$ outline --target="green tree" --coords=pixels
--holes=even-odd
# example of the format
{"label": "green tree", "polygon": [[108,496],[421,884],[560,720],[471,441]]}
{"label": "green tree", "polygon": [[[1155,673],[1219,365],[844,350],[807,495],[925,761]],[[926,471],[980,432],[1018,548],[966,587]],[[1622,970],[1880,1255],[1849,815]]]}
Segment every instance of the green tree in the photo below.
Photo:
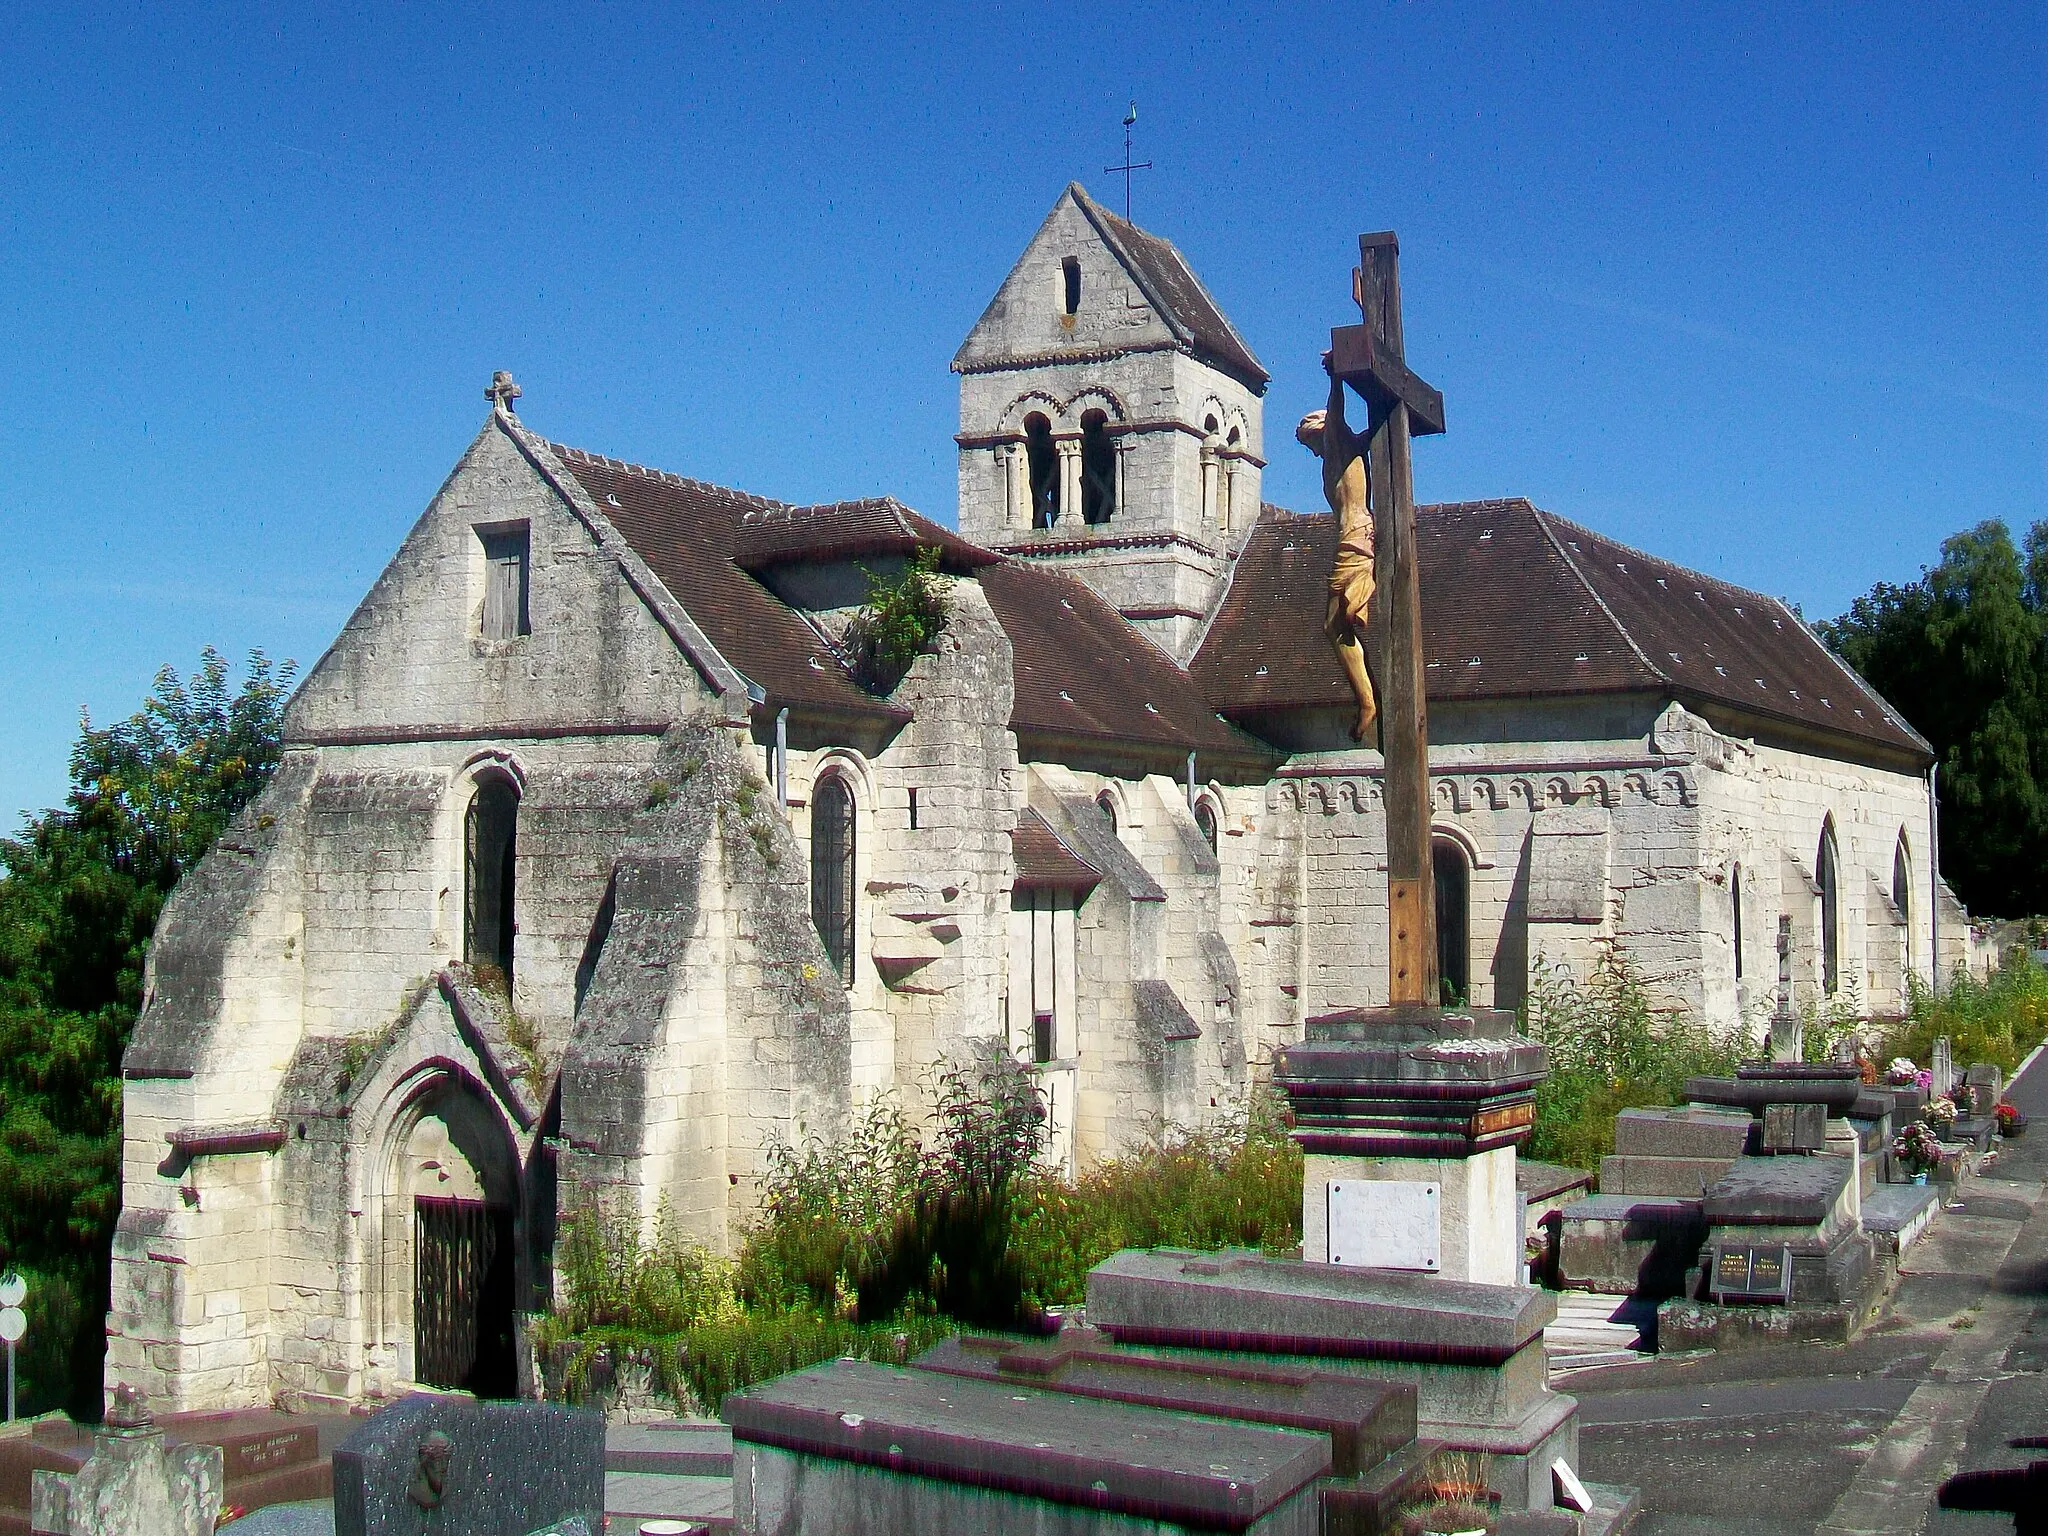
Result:
{"label": "green tree", "polygon": [[251,653],[240,689],[232,689],[226,662],[209,647],[189,680],[164,667],[140,711],[103,730],[84,717],[71,760],[66,806],[27,819],[17,839],[0,839],[0,1263],[22,1269],[31,1281],[31,1330],[23,1363],[25,1406],[97,1416],[109,1248],[118,1208],[121,1129],[120,1061],[141,1004],[143,968],[152,931],[171,888],[275,770],[293,663],[275,668],[260,651]]}
{"label": "green tree", "polygon": [[1820,632],[1829,645],[1891,701],[1932,744],[1940,764],[1943,872],[1966,904],[1978,912],[2019,914],[2048,910],[2048,523],[2033,524],[2020,550],[2002,522],[1990,520],[1945,541],[1940,562],[1909,586],[1880,583]]}

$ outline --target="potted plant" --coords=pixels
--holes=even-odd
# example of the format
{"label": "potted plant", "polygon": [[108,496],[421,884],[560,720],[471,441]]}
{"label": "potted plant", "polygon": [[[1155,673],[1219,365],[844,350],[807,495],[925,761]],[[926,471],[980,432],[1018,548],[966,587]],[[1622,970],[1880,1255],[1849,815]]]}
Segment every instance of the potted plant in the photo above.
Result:
{"label": "potted plant", "polygon": [[1934,1128],[1937,1135],[1944,1132],[1956,1121],[1958,1110],[1954,1100],[1946,1095],[1930,1099],[1924,1113],[1925,1122]]}
{"label": "potted plant", "polygon": [[1939,1139],[1931,1126],[1923,1122],[1913,1122],[1894,1137],[1891,1148],[1894,1159],[1911,1174],[1916,1185],[1926,1184],[1929,1171],[1937,1165],[1941,1155]]}
{"label": "potted plant", "polygon": [[1885,1074],[1887,1082],[1892,1086],[1903,1087],[1913,1086],[1918,1080],[1919,1070],[1914,1062],[1904,1057],[1895,1057],[1890,1063]]}
{"label": "potted plant", "polygon": [[1995,1107],[1993,1112],[1997,1130],[2001,1136],[2012,1138],[2023,1135],[2029,1119],[2017,1106],[2007,1101],[2001,1101]]}

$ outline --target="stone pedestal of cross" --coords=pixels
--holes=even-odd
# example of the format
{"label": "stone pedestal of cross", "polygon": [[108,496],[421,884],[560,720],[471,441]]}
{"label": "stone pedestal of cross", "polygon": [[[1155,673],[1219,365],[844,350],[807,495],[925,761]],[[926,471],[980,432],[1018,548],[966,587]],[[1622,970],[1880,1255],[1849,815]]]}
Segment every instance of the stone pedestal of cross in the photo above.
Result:
{"label": "stone pedestal of cross", "polygon": [[1280,1053],[1273,1081],[1288,1097],[1304,1158],[1304,1258],[1328,1263],[1414,1270],[1470,1282],[1512,1286],[1524,1281],[1523,1203],[1515,1183],[1515,1148],[1532,1133],[1535,1089],[1548,1070],[1544,1046],[1517,1034],[1511,1012],[1442,1008],[1437,964],[1425,680],[1410,439],[1444,431],[1443,399],[1404,362],[1397,240],[1392,233],[1364,234],[1352,289],[1364,319],[1331,331],[1330,372],[1368,408],[1367,476],[1374,519],[1377,586],[1370,622],[1378,639],[1390,936],[1388,1006],[1343,1009],[1307,1019],[1304,1040]]}

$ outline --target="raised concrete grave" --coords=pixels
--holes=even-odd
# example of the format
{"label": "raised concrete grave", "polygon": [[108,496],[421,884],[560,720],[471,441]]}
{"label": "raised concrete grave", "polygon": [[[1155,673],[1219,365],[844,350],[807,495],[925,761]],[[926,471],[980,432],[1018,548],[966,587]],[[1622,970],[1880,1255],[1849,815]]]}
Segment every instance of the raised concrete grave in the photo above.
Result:
{"label": "raised concrete grave", "polygon": [[1322,1516],[1314,1484],[1332,1468],[1332,1444],[1322,1433],[1210,1418],[1020,1386],[841,1359],[731,1395],[722,1407],[735,1441],[735,1523],[742,1532],[795,1536],[953,1536],[965,1530],[993,1536],[1149,1536],[1154,1533],[1225,1530],[1263,1536],[1319,1536]]}
{"label": "raised concrete grave", "polygon": [[1294,1363],[1412,1385],[1417,1391],[1419,1433],[1452,1449],[1484,1452],[1492,1458],[1494,1487],[1509,1508],[1550,1507],[1552,1461],[1577,1465],[1576,1401],[1549,1389],[1541,1331],[1556,1313],[1555,1296],[1539,1289],[1458,1282],[1437,1277],[1272,1259],[1254,1253],[1121,1252],[1089,1273],[1088,1322],[1118,1341],[1182,1356]]}
{"label": "raised concrete grave", "polygon": [[1754,1121],[1748,1112],[1692,1105],[1669,1109],[1651,1108],[1624,1109],[1615,1119],[1615,1155],[1632,1157],[1665,1157],[1730,1161],[1751,1149]]}
{"label": "raised concrete grave", "polygon": [[1654,1302],[1682,1295],[1687,1273],[1694,1267],[1708,1234],[1702,1199],[1601,1193],[1562,1212],[1558,1248],[1558,1278],[1561,1288],[1622,1296],[1635,1294]]}

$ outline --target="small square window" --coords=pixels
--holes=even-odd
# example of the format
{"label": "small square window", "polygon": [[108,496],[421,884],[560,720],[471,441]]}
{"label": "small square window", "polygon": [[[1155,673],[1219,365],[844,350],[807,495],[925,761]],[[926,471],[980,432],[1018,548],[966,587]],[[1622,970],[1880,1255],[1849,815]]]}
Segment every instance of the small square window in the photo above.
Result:
{"label": "small square window", "polygon": [[528,602],[530,537],[529,528],[479,532],[485,559],[485,589],[482,616],[482,639],[502,642],[531,633]]}

